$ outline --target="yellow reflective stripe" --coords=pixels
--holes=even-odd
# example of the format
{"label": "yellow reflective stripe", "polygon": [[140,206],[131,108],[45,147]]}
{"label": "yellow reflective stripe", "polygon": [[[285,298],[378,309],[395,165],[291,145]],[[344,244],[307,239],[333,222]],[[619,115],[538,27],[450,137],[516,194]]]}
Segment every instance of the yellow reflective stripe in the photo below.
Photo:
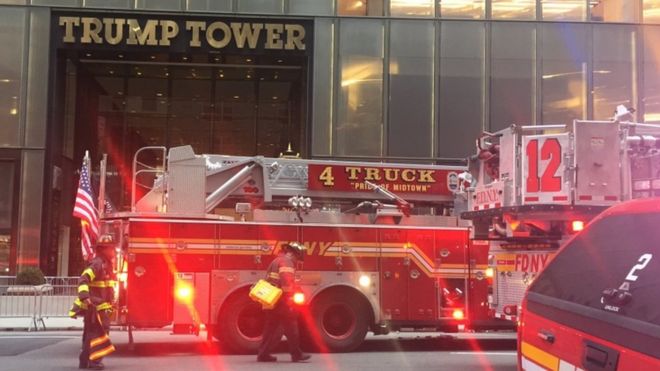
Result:
{"label": "yellow reflective stripe", "polygon": [[90,347],[94,347],[102,343],[107,340],[109,340],[109,336],[107,334],[100,337],[94,339],[90,341]]}
{"label": "yellow reflective stripe", "polygon": [[536,347],[526,342],[522,342],[521,347],[521,352],[524,356],[538,364],[550,370],[555,371],[559,369],[559,358]]}
{"label": "yellow reflective stripe", "polygon": [[272,272],[268,274],[268,277],[272,278],[279,279],[280,277],[278,273],[277,273]]}
{"label": "yellow reflective stripe", "polygon": [[95,274],[91,268],[88,268],[84,270],[82,274],[83,275],[87,274],[90,278],[90,279],[92,282],[95,278],[96,277]]}
{"label": "yellow reflective stripe", "polygon": [[89,286],[86,284],[81,284],[78,288],[78,293],[84,292],[88,292],[89,290]]}
{"label": "yellow reflective stripe", "polygon": [[112,305],[111,304],[106,302],[107,303],[102,303],[96,306],[96,308],[97,310],[101,310],[112,309]]}
{"label": "yellow reflective stripe", "polygon": [[78,298],[77,297],[74,301],[74,305],[76,305],[83,309],[87,309],[87,305]]}
{"label": "yellow reflective stripe", "polygon": [[93,361],[103,357],[115,351],[115,347],[112,344],[107,347],[95,352],[91,353],[89,357],[89,359]]}
{"label": "yellow reflective stripe", "polygon": [[96,281],[89,283],[89,286],[92,287],[102,287],[100,288],[112,287],[116,286],[117,282],[118,281],[112,280],[108,280],[104,281]]}
{"label": "yellow reflective stripe", "polygon": [[295,273],[295,269],[291,267],[280,267],[279,269],[279,273]]}

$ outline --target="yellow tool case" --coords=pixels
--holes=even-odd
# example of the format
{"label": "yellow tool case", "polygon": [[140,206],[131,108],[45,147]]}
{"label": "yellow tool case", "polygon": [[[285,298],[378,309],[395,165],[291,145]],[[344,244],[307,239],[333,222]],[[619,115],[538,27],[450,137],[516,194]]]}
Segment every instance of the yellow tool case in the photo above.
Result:
{"label": "yellow tool case", "polygon": [[255,301],[261,304],[266,309],[270,309],[274,308],[282,294],[282,290],[279,288],[271,284],[265,280],[261,279],[257,281],[251,289],[249,293],[250,298]]}

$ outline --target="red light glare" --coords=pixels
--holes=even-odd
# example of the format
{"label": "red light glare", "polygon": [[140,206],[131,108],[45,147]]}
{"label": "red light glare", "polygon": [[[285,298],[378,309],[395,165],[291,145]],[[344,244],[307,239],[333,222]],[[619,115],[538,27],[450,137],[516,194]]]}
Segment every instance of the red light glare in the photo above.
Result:
{"label": "red light glare", "polygon": [[293,302],[298,305],[300,305],[304,304],[305,300],[305,296],[304,293],[300,292],[298,292],[293,295]]}
{"label": "red light glare", "polygon": [[572,229],[574,232],[578,232],[583,230],[584,228],[584,222],[579,220],[574,220],[576,221],[572,221]]}
{"label": "red light glare", "polygon": [[464,318],[464,314],[463,310],[459,309],[455,309],[452,314],[452,317],[456,320],[463,320]]}

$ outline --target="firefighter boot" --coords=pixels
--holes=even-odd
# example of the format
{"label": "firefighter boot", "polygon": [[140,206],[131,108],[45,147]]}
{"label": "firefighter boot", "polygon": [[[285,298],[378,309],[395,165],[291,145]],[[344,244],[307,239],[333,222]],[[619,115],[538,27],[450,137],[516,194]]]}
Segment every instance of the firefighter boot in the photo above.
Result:
{"label": "firefighter boot", "polygon": [[86,354],[87,353],[81,352],[79,356],[79,369],[87,369],[89,365],[88,355]]}
{"label": "firefighter boot", "polygon": [[101,361],[97,360],[98,361],[90,361],[88,365],[88,369],[97,370],[103,370],[105,367],[103,363]]}
{"label": "firefighter boot", "polygon": [[310,359],[312,357],[308,354],[307,354],[300,352],[301,353],[297,354],[291,356],[292,362],[300,362],[305,361]]}
{"label": "firefighter boot", "polygon": [[265,355],[261,356],[261,355],[257,357],[257,361],[260,362],[276,362],[278,358],[272,355]]}

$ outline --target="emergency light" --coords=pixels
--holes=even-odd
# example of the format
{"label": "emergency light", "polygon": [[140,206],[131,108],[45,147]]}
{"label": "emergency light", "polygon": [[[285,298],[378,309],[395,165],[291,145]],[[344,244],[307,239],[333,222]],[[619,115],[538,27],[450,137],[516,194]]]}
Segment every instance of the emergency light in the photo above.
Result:
{"label": "emergency light", "polygon": [[293,302],[298,305],[301,305],[305,303],[305,297],[304,293],[300,292],[296,292],[293,296]]}

